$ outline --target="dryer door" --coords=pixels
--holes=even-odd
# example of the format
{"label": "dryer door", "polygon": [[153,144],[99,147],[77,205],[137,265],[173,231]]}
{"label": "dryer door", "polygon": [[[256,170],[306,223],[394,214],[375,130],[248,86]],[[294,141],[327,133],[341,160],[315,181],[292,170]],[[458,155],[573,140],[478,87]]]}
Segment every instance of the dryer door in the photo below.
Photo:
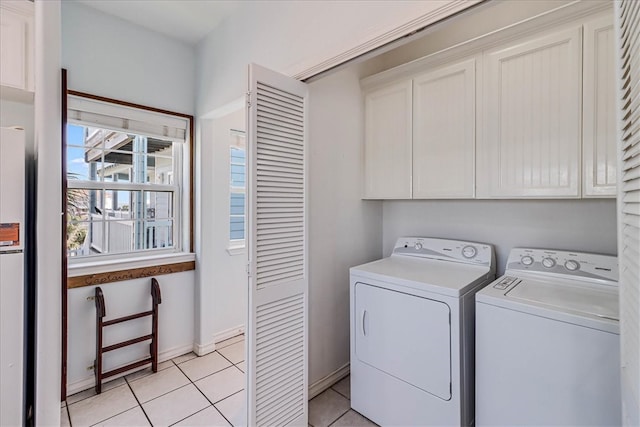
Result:
{"label": "dryer door", "polygon": [[444,400],[451,399],[451,376],[450,309],[448,305],[442,302],[386,289],[362,283],[355,283],[355,308],[354,317],[356,336],[356,354],[359,360],[371,366]]}

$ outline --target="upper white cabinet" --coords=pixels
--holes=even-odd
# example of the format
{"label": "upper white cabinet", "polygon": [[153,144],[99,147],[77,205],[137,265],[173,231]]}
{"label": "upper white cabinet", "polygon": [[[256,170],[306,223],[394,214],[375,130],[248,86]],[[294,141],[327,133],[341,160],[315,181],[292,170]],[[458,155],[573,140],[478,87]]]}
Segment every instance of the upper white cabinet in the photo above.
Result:
{"label": "upper white cabinet", "polygon": [[616,196],[616,168],[615,71],[614,40],[612,17],[609,11],[539,31],[534,27],[503,35],[493,34],[485,41],[475,41],[473,47],[458,47],[433,54],[363,80],[365,91],[365,198],[441,199],[452,198],[568,198]]}
{"label": "upper white cabinet", "polygon": [[412,134],[412,83],[410,80],[365,92],[365,130],[364,171],[364,198],[395,198],[404,199],[411,198]]}
{"label": "upper white cabinet", "polygon": [[27,92],[34,92],[34,75],[33,71],[34,61],[34,10],[32,2],[24,0],[3,0],[0,4],[0,84],[13,93],[17,90]]}
{"label": "upper white cabinet", "polygon": [[581,29],[579,27],[503,47],[484,53],[484,111],[482,117],[483,137],[478,149],[483,155],[479,157],[478,196],[494,198],[535,197],[580,197],[580,180],[582,67],[581,56]]}
{"label": "upper white cabinet", "polygon": [[599,19],[587,22],[584,26],[583,106],[583,196],[592,197],[615,196],[616,192],[617,171],[616,166],[616,126],[615,113],[616,109],[615,94],[615,72],[614,35],[612,17],[607,16]]}
{"label": "upper white cabinet", "polygon": [[414,78],[413,83],[413,198],[473,198],[475,187],[474,179],[475,175],[475,59],[465,61],[428,72]]}

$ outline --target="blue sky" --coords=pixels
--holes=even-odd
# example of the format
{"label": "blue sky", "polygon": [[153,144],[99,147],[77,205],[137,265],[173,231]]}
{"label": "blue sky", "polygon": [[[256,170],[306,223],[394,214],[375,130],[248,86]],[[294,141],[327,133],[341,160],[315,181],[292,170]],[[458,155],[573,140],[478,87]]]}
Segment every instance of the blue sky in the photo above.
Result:
{"label": "blue sky", "polygon": [[84,143],[84,127],[70,124],[67,124],[67,142],[68,146],[67,151],[67,171],[71,174],[76,174],[80,178],[88,178],[88,165],[84,161],[84,149],[80,148]]}

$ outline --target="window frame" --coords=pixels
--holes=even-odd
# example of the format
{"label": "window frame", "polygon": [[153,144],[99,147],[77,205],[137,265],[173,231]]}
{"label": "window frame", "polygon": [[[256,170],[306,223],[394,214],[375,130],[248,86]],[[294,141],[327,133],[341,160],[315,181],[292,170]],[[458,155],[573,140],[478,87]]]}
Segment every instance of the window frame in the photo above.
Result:
{"label": "window frame", "polygon": [[[168,249],[153,249],[80,257],[68,257],[69,271],[68,277],[73,279],[74,285],[68,287],[86,286],[107,282],[109,277],[126,277],[130,279],[168,273],[179,267],[182,271],[195,270],[194,237],[194,150],[193,144],[194,132],[194,116],[76,91],[68,90],[67,95],[83,100],[96,101],[107,104],[115,109],[122,108],[122,111],[139,110],[142,114],[157,113],[158,117],[167,116],[186,121],[184,141],[178,155],[173,155],[173,161],[180,163],[181,182],[163,186],[168,187],[177,187],[174,193],[178,195],[173,201],[174,216],[180,218],[173,226],[173,247]],[[145,184],[127,183],[117,187],[154,191],[161,188],[164,184],[154,184],[153,188]],[[91,182],[83,182],[94,188],[111,190],[110,183],[101,181]],[[63,177],[69,190],[77,187],[66,177],[67,162],[63,166]],[[85,126],[91,126],[86,123],[69,118],[66,124]],[[130,133],[145,134],[132,129]],[[103,129],[111,129],[106,124]],[[66,194],[63,201],[66,207]],[[136,269],[132,274],[130,268]],[[66,235],[64,237],[66,251]],[[67,219],[65,210],[65,225]],[[65,140],[65,153],[67,148]]]}

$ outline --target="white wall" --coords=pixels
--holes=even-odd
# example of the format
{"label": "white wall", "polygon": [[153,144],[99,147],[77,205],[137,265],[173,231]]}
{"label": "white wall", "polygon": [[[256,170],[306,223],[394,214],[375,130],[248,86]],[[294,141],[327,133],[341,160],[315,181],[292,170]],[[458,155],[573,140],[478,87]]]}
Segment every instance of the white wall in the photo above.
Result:
{"label": "white wall", "polygon": [[201,244],[197,247],[198,265],[198,298],[199,314],[196,327],[196,347],[203,353],[213,349],[212,344],[236,333],[244,327],[247,314],[247,285],[246,266],[247,258],[245,250],[232,256],[227,250],[229,246],[229,192],[230,174],[229,157],[230,129],[245,130],[245,117],[243,104],[231,112],[223,114],[215,119],[200,120],[199,155],[197,161],[199,171],[201,220],[198,225],[198,232],[201,236]]}
{"label": "white wall", "polygon": [[317,0],[299,1],[276,0],[246,2],[199,43],[197,51],[197,75],[198,89],[197,110],[199,114],[205,114],[236,99],[247,90],[247,65],[252,62],[288,75],[294,75],[357,46],[365,43],[393,29],[434,11],[449,2],[440,0],[405,0],[399,1],[349,0],[329,2]]}
{"label": "white wall", "polygon": [[[159,307],[159,325],[158,352],[160,361],[167,360],[192,350],[194,338],[193,331],[194,271],[156,276],[160,285],[162,301]],[[86,299],[95,295],[95,285],[68,290],[68,395],[95,386],[93,371],[86,369],[94,364],[95,354],[96,329],[95,325],[96,313],[94,301]],[[150,278],[144,278],[108,284],[100,286],[105,298],[106,320],[149,310],[151,309]],[[104,346],[151,333],[151,317],[106,327],[103,341]],[[105,354],[103,372],[148,357],[148,342],[146,342]]]}
{"label": "white wall", "polygon": [[310,132],[309,169],[309,255],[310,259],[309,322],[309,383],[313,384],[349,362],[349,268],[381,257],[382,231],[382,216],[381,201],[361,201],[363,121],[364,114],[359,83],[360,67],[354,66],[310,84],[309,125]]}
{"label": "white wall", "polygon": [[194,48],[156,32],[149,31],[121,19],[100,12],[94,9],[72,1],[63,1],[62,6],[62,66],[68,70],[68,85],[70,89],[167,110],[193,115],[195,102],[195,52]]}
{"label": "white wall", "polygon": [[503,274],[510,248],[517,247],[551,248],[609,254],[617,254],[616,225],[616,204],[614,199],[596,200],[486,200],[384,201],[383,237],[384,255],[390,255],[397,238],[401,236],[424,236],[459,239],[494,244],[497,252],[498,274]]}
{"label": "white wall", "polygon": [[[193,47],[74,2],[62,2],[62,66],[68,70],[68,85],[70,89],[182,113],[192,114],[195,106],[195,51]],[[194,342],[194,271],[175,274],[158,276],[163,299],[160,310],[159,343],[160,359],[166,358],[190,351]],[[93,287],[69,289],[68,314],[68,374],[69,394],[92,385],[93,372],[86,369],[95,359],[95,308],[85,297],[92,295]],[[106,297],[108,317],[136,313],[149,308],[149,278],[101,285]],[[143,345],[124,349],[107,356],[106,369],[141,358]],[[149,328],[128,325],[129,339]],[[113,342],[124,335],[116,331],[109,341]]]}

